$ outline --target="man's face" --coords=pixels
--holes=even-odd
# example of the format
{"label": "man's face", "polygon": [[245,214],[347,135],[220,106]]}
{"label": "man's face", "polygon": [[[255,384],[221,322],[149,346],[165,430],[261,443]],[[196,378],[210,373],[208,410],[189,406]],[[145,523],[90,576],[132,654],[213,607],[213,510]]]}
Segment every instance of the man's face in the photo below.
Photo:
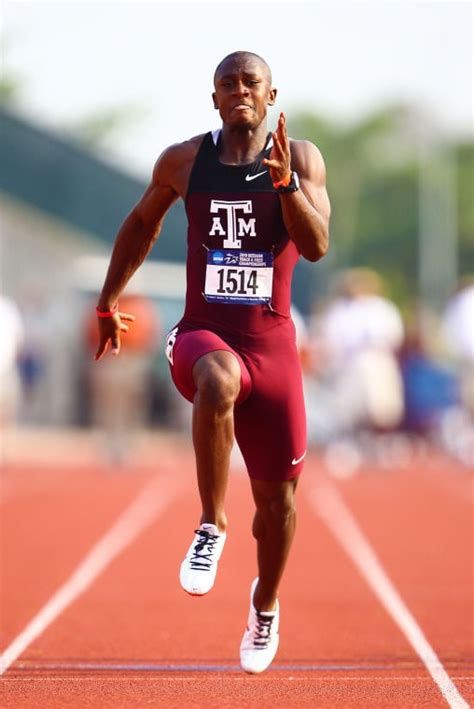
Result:
{"label": "man's face", "polygon": [[213,95],[214,107],[218,109],[223,122],[227,125],[245,129],[257,127],[264,119],[267,113],[267,106],[275,104],[276,90],[271,87],[268,69],[263,63],[252,57],[239,57],[230,59],[221,66],[215,77],[215,91]]}

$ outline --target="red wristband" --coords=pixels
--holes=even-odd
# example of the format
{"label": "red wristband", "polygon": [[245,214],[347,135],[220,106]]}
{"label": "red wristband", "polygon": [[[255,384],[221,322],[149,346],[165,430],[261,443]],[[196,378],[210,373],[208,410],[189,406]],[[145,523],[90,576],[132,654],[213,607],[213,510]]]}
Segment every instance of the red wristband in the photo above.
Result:
{"label": "red wristband", "polygon": [[97,306],[96,309],[96,313],[99,318],[109,318],[113,316],[118,310],[118,304],[117,302],[110,311],[101,311]]}
{"label": "red wristband", "polygon": [[291,171],[286,177],[279,181],[273,183],[273,188],[277,189],[281,187],[286,187],[290,184],[291,180]]}

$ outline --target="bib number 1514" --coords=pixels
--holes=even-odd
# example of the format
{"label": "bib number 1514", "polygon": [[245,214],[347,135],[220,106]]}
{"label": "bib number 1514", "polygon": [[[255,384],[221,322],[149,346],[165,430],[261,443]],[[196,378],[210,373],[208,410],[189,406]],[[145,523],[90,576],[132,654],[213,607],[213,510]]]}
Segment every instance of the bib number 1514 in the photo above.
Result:
{"label": "bib number 1514", "polygon": [[217,271],[218,277],[218,285],[217,294],[257,295],[258,288],[257,275],[257,269],[251,269],[222,268]]}
{"label": "bib number 1514", "polygon": [[230,304],[242,304],[253,305],[271,302],[273,275],[273,254],[266,252],[239,252],[212,250],[208,252],[207,259],[205,281],[203,295],[208,302],[216,302]]}

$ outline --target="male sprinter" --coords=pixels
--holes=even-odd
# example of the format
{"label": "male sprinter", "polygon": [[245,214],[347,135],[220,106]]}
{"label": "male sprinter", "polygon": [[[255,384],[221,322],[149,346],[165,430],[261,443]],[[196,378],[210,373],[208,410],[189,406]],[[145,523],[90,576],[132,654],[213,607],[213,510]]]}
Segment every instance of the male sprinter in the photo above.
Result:
{"label": "male sprinter", "polygon": [[227,520],[224,508],[230,454],[235,434],[248,469],[256,510],[252,529],[257,542],[258,576],[252,583],[248,624],[240,648],[241,665],[248,673],[258,673],[268,668],[277,651],[279,619],[278,589],[295,530],[295,489],[306,452],[305,413],[294,326],[290,316],[291,277],[299,256],[315,262],[327,252],[330,207],[325,187],[325,169],[321,155],[313,143],[288,139],[284,114],[280,114],[275,133],[267,132],[267,108],[275,103],[277,91],[273,88],[270,68],[260,56],[239,50],[222,59],[215,72],[213,100],[222,120],[222,128],[165,149],[155,165],[151,184],[124,222],[117,236],[109,268],[97,308],[101,341],[95,359],[101,359],[111,341],[113,355],[119,353],[121,332],[126,332],[133,316],[118,311],[118,297],[158,237],[165,213],[179,196],[184,200],[188,219],[187,291],[184,316],[168,336],[167,353],[175,386],[193,405],[193,438],[202,511],[200,525],[180,569],[180,583],[189,594],[203,595],[212,588],[226,537]]}

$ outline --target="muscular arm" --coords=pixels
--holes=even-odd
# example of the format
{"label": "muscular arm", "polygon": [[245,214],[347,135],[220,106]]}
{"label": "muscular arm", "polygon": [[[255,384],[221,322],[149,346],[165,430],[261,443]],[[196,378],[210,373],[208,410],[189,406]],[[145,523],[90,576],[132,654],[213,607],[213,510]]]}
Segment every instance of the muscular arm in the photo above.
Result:
{"label": "muscular arm", "polygon": [[325,186],[325,169],[322,157],[318,149],[312,143],[302,141],[292,145],[292,165],[300,177],[301,189],[296,192],[280,195],[280,200],[284,222],[290,237],[295,243],[302,255],[310,261],[317,261],[327,253],[329,246],[329,227],[330,205]]}
{"label": "muscular arm", "polygon": [[[172,146],[163,152],[156,164],[151,182],[143,196],[124,221],[117,235],[104,285],[98,301],[98,309],[105,312],[112,310],[129,280],[145,259],[159,235],[166,212],[177,199],[185,196],[190,169],[202,136],[198,136],[189,141]],[[127,331],[128,327],[123,321],[133,321],[135,316],[129,314],[116,312],[113,317],[99,318],[99,346],[95,356],[97,360],[103,356],[111,341],[113,354],[118,354],[120,350],[120,334]]]}
{"label": "muscular arm", "polygon": [[128,215],[120,228],[116,238],[107,274],[98,304],[100,310],[109,310],[117,301],[119,296],[132,276],[145,259],[159,235],[165,214],[169,208],[177,199],[178,195],[169,182],[169,157],[166,153],[157,160],[151,182],[141,199]]}
{"label": "muscular arm", "polygon": [[325,166],[319,150],[311,143],[307,141],[289,141],[284,117],[281,113],[276,132],[273,137],[274,145],[268,164],[273,181],[280,181],[292,169],[296,171],[300,179],[301,189],[293,193],[281,193],[280,197],[283,219],[289,235],[305,258],[311,261],[317,261],[325,255],[329,246],[329,228],[330,206],[325,184]]}

